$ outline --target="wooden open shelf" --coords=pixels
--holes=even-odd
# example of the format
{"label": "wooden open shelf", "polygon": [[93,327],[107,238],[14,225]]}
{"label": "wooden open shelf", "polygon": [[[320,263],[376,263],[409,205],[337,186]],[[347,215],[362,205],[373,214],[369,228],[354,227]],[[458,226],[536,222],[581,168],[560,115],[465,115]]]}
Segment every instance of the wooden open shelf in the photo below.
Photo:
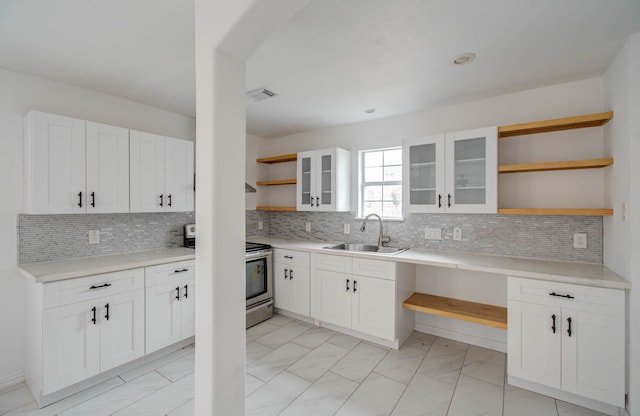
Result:
{"label": "wooden open shelf", "polygon": [[261,181],[256,181],[256,185],[261,186],[267,186],[288,185],[294,185],[298,182],[297,181],[296,179],[285,179],[281,180]]}
{"label": "wooden open shelf", "polygon": [[260,158],[256,159],[256,162],[261,163],[269,164],[282,163],[296,161],[297,159],[297,155],[295,152],[294,154],[290,154],[280,155],[270,157]]}
{"label": "wooden open shelf", "polygon": [[613,118],[613,111],[584,115],[554,119],[541,121],[502,126],[498,126],[498,138],[503,138],[524,135],[541,133],[581,128],[601,126],[605,124]]}
{"label": "wooden open shelf", "polygon": [[258,206],[257,205],[256,210],[265,211],[296,211],[296,207],[287,207],[267,206]]}
{"label": "wooden open shelf", "polygon": [[556,208],[498,208],[498,214],[505,215],[550,215],[573,216],[613,216],[614,210],[612,209],[589,208],[585,209],[579,208],[562,209]]}
{"label": "wooden open shelf", "polygon": [[507,308],[449,298],[419,293],[415,293],[403,302],[403,308],[435,315],[442,316],[497,328],[503,329],[507,329]]}
{"label": "wooden open shelf", "polygon": [[554,162],[549,162],[526,164],[502,165],[498,167],[498,173],[534,172],[539,171],[567,170],[578,169],[600,168],[608,166],[614,163],[613,158],[601,158],[603,159],[581,160],[564,161]]}

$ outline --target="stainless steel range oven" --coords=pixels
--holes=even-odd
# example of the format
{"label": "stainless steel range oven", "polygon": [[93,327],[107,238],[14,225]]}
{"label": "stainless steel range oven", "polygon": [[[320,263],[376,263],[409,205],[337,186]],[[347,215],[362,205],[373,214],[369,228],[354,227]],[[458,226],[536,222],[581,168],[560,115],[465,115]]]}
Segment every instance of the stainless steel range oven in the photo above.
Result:
{"label": "stainless steel range oven", "polygon": [[273,294],[272,271],[272,251],[271,246],[264,244],[246,242],[246,252],[245,256],[246,266],[246,328],[250,327],[269,318],[273,315]]}

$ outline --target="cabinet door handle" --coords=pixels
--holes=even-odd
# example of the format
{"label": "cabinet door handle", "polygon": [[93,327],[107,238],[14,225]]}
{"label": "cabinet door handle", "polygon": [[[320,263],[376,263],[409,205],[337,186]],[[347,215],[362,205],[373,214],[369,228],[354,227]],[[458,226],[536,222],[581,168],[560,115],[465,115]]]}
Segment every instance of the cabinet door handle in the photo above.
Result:
{"label": "cabinet door handle", "polygon": [[548,294],[551,296],[558,297],[560,297],[570,299],[574,299],[574,296],[570,295],[571,294],[561,295],[554,292]]}
{"label": "cabinet door handle", "polygon": [[101,285],[93,285],[88,289],[92,290],[102,288],[109,287],[113,284],[107,283],[105,283]]}
{"label": "cabinet door handle", "polygon": [[288,277],[287,272],[288,274],[288,269],[284,269],[284,279],[286,280]]}
{"label": "cabinet door handle", "polygon": [[447,194],[448,202],[448,207],[451,207],[452,205],[452,198],[451,194]]}
{"label": "cabinet door handle", "polygon": [[108,302],[105,306],[106,312],[105,317],[107,321],[110,319],[110,307]]}
{"label": "cabinet door handle", "polygon": [[357,291],[357,282],[358,281],[354,280],[353,285],[353,293],[356,293]]}
{"label": "cabinet door handle", "polygon": [[180,287],[178,287],[180,286],[176,287],[176,293],[177,291],[175,298],[176,300],[180,301]]}
{"label": "cabinet door handle", "polygon": [[293,259],[293,256],[285,255],[284,258],[289,259]]}
{"label": "cabinet door handle", "polygon": [[568,326],[567,332],[569,337],[573,336],[572,335],[572,327],[571,329],[572,323],[572,318],[568,317],[570,318],[567,318]]}
{"label": "cabinet door handle", "polygon": [[83,205],[82,200],[82,194],[83,194],[81,190],[78,194],[79,200],[78,205],[81,209]]}
{"label": "cabinet door handle", "polygon": [[290,269],[289,274],[289,279],[292,280],[293,278],[293,269]]}
{"label": "cabinet door handle", "polygon": [[185,289],[184,293],[184,297],[185,299],[188,298],[188,286],[189,285],[185,284],[184,289]]}
{"label": "cabinet door handle", "polygon": [[159,198],[160,200],[159,206],[162,207],[164,206],[163,202],[163,198],[164,198],[163,194],[160,194]]}
{"label": "cabinet door handle", "polygon": [[314,207],[314,197],[310,197],[310,206],[313,207]]}
{"label": "cabinet door handle", "polygon": [[178,269],[174,270],[174,273],[180,273],[189,271],[189,269],[188,268],[184,268],[182,269]]}
{"label": "cabinet door handle", "polygon": [[167,204],[170,208],[172,205],[172,194],[168,194],[168,204]]}
{"label": "cabinet door handle", "polygon": [[97,310],[95,306],[91,309],[91,310],[93,314],[93,318],[91,320],[93,323],[95,325],[97,321],[96,316],[96,312]]}
{"label": "cabinet door handle", "polygon": [[442,194],[438,194],[438,208],[441,208],[442,206]]}
{"label": "cabinet door handle", "polygon": [[91,206],[95,208],[96,205],[95,200],[95,192],[91,192],[91,194],[90,194],[92,199]]}
{"label": "cabinet door handle", "polygon": [[552,319],[552,324],[551,328],[553,333],[555,334],[556,332],[556,315],[554,314],[553,313],[551,317]]}
{"label": "cabinet door handle", "polygon": [[346,281],[346,291],[348,292],[350,290],[349,285],[350,280],[348,278]]}

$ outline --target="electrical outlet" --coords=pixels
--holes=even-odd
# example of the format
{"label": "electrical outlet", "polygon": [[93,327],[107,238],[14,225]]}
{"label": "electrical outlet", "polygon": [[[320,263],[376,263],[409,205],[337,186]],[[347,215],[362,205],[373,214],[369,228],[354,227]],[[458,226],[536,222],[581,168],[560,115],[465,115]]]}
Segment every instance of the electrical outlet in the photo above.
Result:
{"label": "electrical outlet", "polygon": [[261,221],[258,221],[258,230],[262,230],[264,229],[264,225],[263,221],[259,220]]}
{"label": "electrical outlet", "polygon": [[88,243],[91,244],[99,244],[100,242],[100,230],[89,230],[88,233]]}
{"label": "electrical outlet", "polygon": [[310,222],[306,222],[305,226],[306,232],[311,232],[311,224]]}
{"label": "electrical outlet", "polygon": [[585,233],[574,233],[574,248],[581,249],[586,249],[587,247],[587,234]]}
{"label": "electrical outlet", "polygon": [[455,227],[453,230],[453,240],[456,241],[461,241],[462,239],[462,229],[458,227]]}
{"label": "electrical outlet", "polygon": [[350,224],[346,223],[343,228],[343,233],[346,235],[350,234]]}
{"label": "electrical outlet", "polygon": [[432,240],[442,240],[442,232],[441,228],[432,228],[426,227],[425,230],[425,239]]}

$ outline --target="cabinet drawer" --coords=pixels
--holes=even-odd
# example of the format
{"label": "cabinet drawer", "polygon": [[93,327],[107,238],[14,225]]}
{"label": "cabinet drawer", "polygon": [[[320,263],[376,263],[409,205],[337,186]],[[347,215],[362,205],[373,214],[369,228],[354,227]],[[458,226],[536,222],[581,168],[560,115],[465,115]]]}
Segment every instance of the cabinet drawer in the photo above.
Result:
{"label": "cabinet drawer", "polygon": [[350,257],[330,255],[316,254],[313,261],[315,269],[319,269],[323,270],[339,272],[350,274],[352,271],[352,258]]}
{"label": "cabinet drawer", "polygon": [[273,261],[279,263],[287,265],[298,265],[302,266],[309,267],[310,263],[310,255],[309,253],[291,250],[281,249],[273,249]]}
{"label": "cabinet drawer", "polygon": [[352,273],[355,275],[376,277],[389,280],[395,280],[395,263],[387,261],[375,260],[359,258],[353,258]]}
{"label": "cabinet drawer", "polygon": [[144,286],[144,270],[140,268],[116,272],[96,275],[92,275],[43,285],[43,305],[44,309],[91,300],[102,297],[143,288]]}
{"label": "cabinet drawer", "polygon": [[576,310],[605,314],[612,316],[624,316],[624,291],[619,290],[540,280],[512,277],[508,277],[508,300],[513,300],[553,306],[566,307]]}
{"label": "cabinet drawer", "polygon": [[172,281],[188,279],[189,278],[195,278],[195,260],[188,260],[186,261],[176,262],[147,267],[145,269],[145,287],[149,287],[171,283]]}

